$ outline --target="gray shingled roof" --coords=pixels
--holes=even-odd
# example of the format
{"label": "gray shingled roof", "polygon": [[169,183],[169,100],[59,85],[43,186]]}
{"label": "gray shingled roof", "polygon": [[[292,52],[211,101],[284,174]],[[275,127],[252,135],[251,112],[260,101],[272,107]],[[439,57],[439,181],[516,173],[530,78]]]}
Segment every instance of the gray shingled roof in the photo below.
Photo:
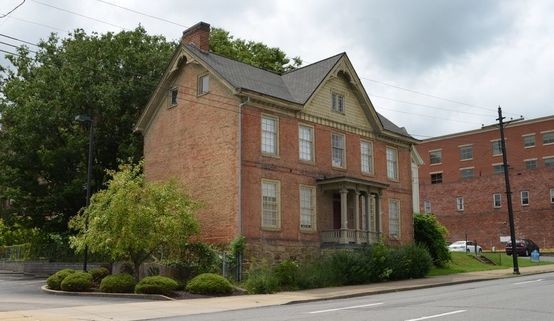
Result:
{"label": "gray shingled roof", "polygon": [[[200,50],[193,45],[187,43],[186,48],[208,65],[224,79],[230,83],[235,88],[245,89],[288,101],[304,105],[335,65],[345,53],[339,54],[281,75],[221,56],[213,53]],[[383,116],[377,113],[380,121],[385,129],[401,135],[410,137],[404,127],[400,128]]]}

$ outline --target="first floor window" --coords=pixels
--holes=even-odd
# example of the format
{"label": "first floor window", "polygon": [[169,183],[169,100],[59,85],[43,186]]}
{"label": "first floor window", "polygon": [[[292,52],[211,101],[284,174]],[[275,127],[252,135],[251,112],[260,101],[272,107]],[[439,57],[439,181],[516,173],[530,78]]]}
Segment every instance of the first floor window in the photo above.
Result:
{"label": "first floor window", "polygon": [[391,238],[398,239],[400,236],[400,200],[390,199],[389,202],[389,235]]}
{"label": "first floor window", "polygon": [[463,179],[469,179],[474,177],[474,168],[463,168],[465,169],[460,169],[460,177]]}
{"label": "first floor window", "polygon": [[497,165],[493,165],[493,174],[503,174],[504,172],[504,168],[503,164],[495,164]]}
{"label": "first floor window", "polygon": [[273,155],[277,155],[278,151],[278,142],[277,144],[278,136],[278,120],[275,118],[266,116],[262,116],[261,125],[261,132],[262,130],[261,139],[261,149],[263,154]]}
{"label": "first floor window", "polygon": [[312,127],[300,125],[299,128],[299,156],[300,160],[312,162],[314,159],[313,155],[314,153],[313,143],[314,139],[313,129]]}
{"label": "first floor window", "polygon": [[442,173],[431,173],[431,184],[438,184],[442,183],[443,180]]}
{"label": "first floor window", "polygon": [[457,197],[456,200],[456,205],[457,211],[463,211],[464,209],[464,198],[462,197]]}
{"label": "first floor window", "polygon": [[398,180],[398,153],[396,149],[391,147],[387,147],[386,149],[387,169],[387,177],[390,179],[394,180]]}
{"label": "first floor window", "polygon": [[528,205],[529,205],[529,192],[527,191],[521,191],[520,195],[521,199],[521,205],[525,206]]}
{"label": "first floor window", "polygon": [[492,144],[492,154],[493,156],[498,155],[502,155],[501,141],[500,140],[496,140],[491,142]]}
{"label": "first floor window", "polygon": [[494,193],[493,196],[493,207],[496,208],[500,208],[501,206],[501,194],[499,193]]}
{"label": "first floor window", "polygon": [[531,159],[529,160],[525,160],[524,162],[526,170],[527,169],[532,169],[537,168],[537,160],[535,159]]}
{"label": "first floor window", "polygon": [[262,227],[275,228],[280,228],[280,184],[278,181],[262,180]]}
{"label": "first floor window", "polygon": [[550,191],[550,202],[554,204],[554,188],[551,188]]}
{"label": "first floor window", "polygon": [[554,167],[554,157],[550,157],[548,158],[544,158],[544,163],[545,167]]}
{"label": "first floor window", "polygon": [[371,143],[366,141],[361,141],[360,146],[361,152],[360,150],[361,156],[361,171],[364,173],[372,173],[373,169],[372,170],[373,160],[373,147]]}
{"label": "first floor window", "polygon": [[333,133],[332,136],[332,166],[344,168],[345,166],[345,136],[341,134],[337,134]]}
{"label": "first floor window", "polygon": [[428,214],[431,213],[431,202],[428,200],[424,200],[424,213]]}
{"label": "first floor window", "polygon": [[301,186],[300,189],[300,228],[302,229],[311,230],[315,229],[315,187]]}

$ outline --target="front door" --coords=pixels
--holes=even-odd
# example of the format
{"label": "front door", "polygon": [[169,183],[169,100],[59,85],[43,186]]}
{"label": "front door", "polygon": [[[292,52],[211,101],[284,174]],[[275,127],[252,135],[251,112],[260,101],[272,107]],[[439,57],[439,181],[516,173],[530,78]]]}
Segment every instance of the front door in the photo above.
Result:
{"label": "front door", "polygon": [[333,227],[336,231],[337,230],[341,228],[341,207],[340,194],[338,193],[334,193],[333,196]]}

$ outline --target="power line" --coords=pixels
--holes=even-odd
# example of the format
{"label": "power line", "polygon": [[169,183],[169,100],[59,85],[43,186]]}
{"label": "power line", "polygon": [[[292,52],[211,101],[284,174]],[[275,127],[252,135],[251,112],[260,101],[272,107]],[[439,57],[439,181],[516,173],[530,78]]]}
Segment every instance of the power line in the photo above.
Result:
{"label": "power line", "polygon": [[19,54],[8,51],[1,49],[0,48],[0,52],[2,52],[13,55],[17,56],[21,57],[20,56]]}
{"label": "power line", "polygon": [[13,40],[14,40],[27,44],[32,45],[38,47],[39,47],[38,45],[31,42],[20,39],[15,37],[0,33],[0,36],[3,37]]}
{"label": "power line", "polygon": [[[12,47],[17,49],[18,47],[19,49],[19,46],[11,44],[6,42],[0,41],[0,45],[1,44]],[[29,51],[33,53],[37,53],[38,52],[28,49]]]}
{"label": "power line", "polygon": [[107,1],[101,0],[96,0],[96,1],[115,7],[141,15],[154,19],[168,23],[182,27],[187,28],[188,28],[188,26],[160,17],[149,14],[136,10],[116,4]]}
{"label": "power line", "polygon": [[0,18],[4,18],[6,17],[17,9],[24,4],[26,0],[22,0],[22,2],[20,3],[14,8],[5,14],[1,15],[0,14]]}
{"label": "power line", "polygon": [[19,17],[12,16],[7,17],[10,19],[13,19],[27,23],[36,25],[49,29],[57,30],[60,31],[65,32],[66,30],[52,26],[37,22],[29,20],[24,19]]}

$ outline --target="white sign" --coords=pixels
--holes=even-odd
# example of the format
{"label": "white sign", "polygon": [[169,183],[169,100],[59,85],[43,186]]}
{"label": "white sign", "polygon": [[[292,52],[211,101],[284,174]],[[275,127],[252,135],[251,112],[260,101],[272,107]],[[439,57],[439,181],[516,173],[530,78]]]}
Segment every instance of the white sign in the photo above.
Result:
{"label": "white sign", "polygon": [[511,242],[511,237],[509,236],[500,236],[500,242],[502,243],[506,243]]}

